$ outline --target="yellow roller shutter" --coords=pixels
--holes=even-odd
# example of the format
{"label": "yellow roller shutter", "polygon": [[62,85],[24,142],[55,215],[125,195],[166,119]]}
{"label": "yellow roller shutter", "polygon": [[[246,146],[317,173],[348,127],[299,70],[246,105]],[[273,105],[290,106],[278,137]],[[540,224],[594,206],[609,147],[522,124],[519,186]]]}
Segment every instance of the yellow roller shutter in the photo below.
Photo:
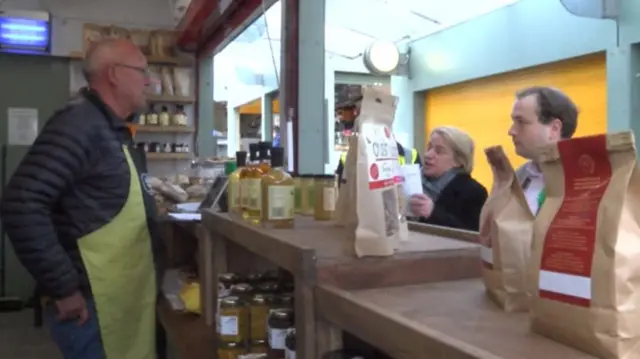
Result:
{"label": "yellow roller shutter", "polygon": [[490,189],[492,182],[492,175],[482,150],[488,146],[502,144],[515,168],[525,162],[517,156],[507,132],[511,124],[510,113],[516,91],[532,85],[552,86],[562,90],[575,101],[580,110],[579,121],[576,135],[580,136],[606,132],[607,125],[606,60],[604,54],[596,54],[471,81],[428,91],[426,95],[425,121],[426,135],[435,127],[443,125],[455,126],[469,133],[476,143],[474,178]]}

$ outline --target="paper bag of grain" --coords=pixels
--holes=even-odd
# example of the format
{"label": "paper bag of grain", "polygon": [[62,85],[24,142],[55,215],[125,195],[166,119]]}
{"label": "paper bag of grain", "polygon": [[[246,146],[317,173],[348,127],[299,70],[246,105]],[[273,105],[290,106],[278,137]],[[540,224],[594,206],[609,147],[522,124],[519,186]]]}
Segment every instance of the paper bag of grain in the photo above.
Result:
{"label": "paper bag of grain", "polygon": [[352,168],[355,163],[355,177],[347,177],[347,183],[352,182],[356,192],[356,202],[357,224],[355,235],[355,251],[358,256],[388,256],[393,254],[400,240],[406,239],[408,235],[407,221],[403,217],[400,212],[399,190],[398,186],[401,182],[397,146],[396,141],[391,129],[395,110],[395,97],[373,89],[366,89],[363,93],[362,105],[358,122],[359,130],[357,150],[354,162],[348,163]]}
{"label": "paper bag of grain", "polygon": [[591,136],[562,141],[555,145],[543,148],[538,159],[544,176],[546,188],[546,201],[535,221],[530,271],[532,327],[533,331],[601,358],[640,358],[640,173],[637,166],[634,138],[632,131],[614,134]]}
{"label": "paper bag of grain", "polygon": [[482,271],[483,280],[489,297],[504,310],[510,312],[528,310],[528,299],[526,282],[527,274],[527,266],[530,255],[533,227],[535,218],[528,205],[522,189],[516,178],[514,170],[502,147],[498,146],[487,148],[485,152],[493,174],[493,186],[490,194],[482,210],[480,218],[480,231],[479,240],[481,245]]}

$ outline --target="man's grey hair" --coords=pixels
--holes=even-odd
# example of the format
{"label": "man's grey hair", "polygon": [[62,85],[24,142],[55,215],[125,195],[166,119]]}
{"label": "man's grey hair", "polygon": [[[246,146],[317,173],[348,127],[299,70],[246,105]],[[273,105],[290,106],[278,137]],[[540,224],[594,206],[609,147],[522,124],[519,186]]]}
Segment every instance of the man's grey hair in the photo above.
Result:
{"label": "man's grey hair", "polygon": [[91,83],[95,78],[95,75],[106,67],[114,64],[118,62],[118,54],[115,46],[118,44],[118,40],[114,39],[106,39],[92,45],[87,52],[83,64],[83,70],[82,68],[83,75],[87,83]]}

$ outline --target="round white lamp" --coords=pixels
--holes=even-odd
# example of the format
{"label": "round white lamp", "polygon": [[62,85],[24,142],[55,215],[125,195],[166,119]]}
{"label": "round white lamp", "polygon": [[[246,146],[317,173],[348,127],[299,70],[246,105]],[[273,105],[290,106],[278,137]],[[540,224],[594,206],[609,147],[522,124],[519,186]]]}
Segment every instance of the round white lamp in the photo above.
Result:
{"label": "round white lamp", "polygon": [[364,64],[368,71],[377,75],[388,75],[394,72],[400,63],[400,53],[398,47],[393,42],[383,41],[376,41],[367,47],[363,55]]}

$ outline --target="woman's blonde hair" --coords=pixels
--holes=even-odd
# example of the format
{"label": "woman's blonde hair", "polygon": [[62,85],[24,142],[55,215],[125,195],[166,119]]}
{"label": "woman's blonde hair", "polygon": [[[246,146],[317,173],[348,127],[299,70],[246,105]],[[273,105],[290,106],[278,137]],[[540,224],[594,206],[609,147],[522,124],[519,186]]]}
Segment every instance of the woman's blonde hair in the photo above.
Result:
{"label": "woman's blonde hair", "polygon": [[467,133],[453,126],[441,126],[434,128],[431,132],[432,136],[435,132],[444,139],[453,151],[454,160],[459,164],[465,172],[470,174],[472,172],[474,164],[474,141]]}

